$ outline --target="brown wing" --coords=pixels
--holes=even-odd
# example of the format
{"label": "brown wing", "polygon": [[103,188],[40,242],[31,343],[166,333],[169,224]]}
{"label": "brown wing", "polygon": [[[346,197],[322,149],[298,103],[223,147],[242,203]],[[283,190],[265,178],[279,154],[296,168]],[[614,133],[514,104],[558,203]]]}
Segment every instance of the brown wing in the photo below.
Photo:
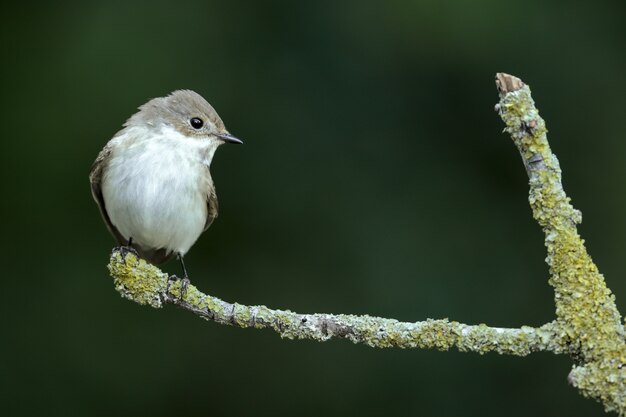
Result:
{"label": "brown wing", "polygon": [[214,185],[211,185],[207,201],[207,217],[205,225],[203,231],[207,230],[218,215],[218,207],[219,209],[218,201]]}
{"label": "brown wing", "polygon": [[111,148],[107,145],[99,154],[92,166],[89,177],[91,185],[91,189],[92,195],[99,207],[101,215],[106,224],[108,229],[116,239],[120,245],[127,245],[128,243],[111,222],[106,209],[101,188],[101,184],[104,172],[106,168],[106,163],[111,152]]}

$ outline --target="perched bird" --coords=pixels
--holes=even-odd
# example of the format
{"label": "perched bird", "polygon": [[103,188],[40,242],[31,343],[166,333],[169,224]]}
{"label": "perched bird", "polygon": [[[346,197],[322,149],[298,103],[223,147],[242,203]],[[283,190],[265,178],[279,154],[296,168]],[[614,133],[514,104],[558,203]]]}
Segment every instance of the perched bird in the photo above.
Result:
{"label": "perched bird", "polygon": [[183,258],[203,231],[207,230],[218,214],[218,201],[209,169],[215,151],[223,143],[241,144],[242,141],[231,135],[214,109],[202,96],[190,90],[178,90],[165,97],[152,99],[140,107],[138,112],[131,116],[100,153],[93,164],[90,175],[91,191],[109,230],[121,245],[135,249],[141,257],[154,264],[160,264],[175,255],[180,259],[185,279],[187,274]]}

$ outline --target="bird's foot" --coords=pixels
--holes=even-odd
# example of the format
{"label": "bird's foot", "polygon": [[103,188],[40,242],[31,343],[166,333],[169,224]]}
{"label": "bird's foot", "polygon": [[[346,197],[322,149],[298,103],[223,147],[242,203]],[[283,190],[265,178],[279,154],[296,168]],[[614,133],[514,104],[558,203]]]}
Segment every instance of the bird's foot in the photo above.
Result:
{"label": "bird's foot", "polygon": [[180,291],[178,299],[178,303],[181,304],[185,296],[189,285],[190,285],[190,281],[187,276],[180,278],[178,276],[174,275],[170,275],[168,278],[167,288],[167,292],[169,292],[170,286],[178,281],[180,281],[181,282],[180,287]]}
{"label": "bird's foot", "polygon": [[131,246],[120,246],[115,249],[119,251],[121,255],[123,260],[126,261],[126,257],[130,252],[138,258],[139,258],[139,255],[137,251]]}

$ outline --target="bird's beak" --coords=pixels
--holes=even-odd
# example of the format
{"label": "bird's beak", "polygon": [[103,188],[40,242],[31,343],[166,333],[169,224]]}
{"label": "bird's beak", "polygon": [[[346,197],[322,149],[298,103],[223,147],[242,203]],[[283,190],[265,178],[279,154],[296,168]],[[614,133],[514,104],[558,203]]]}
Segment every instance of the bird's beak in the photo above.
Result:
{"label": "bird's beak", "polygon": [[230,134],[231,133],[226,132],[225,133],[221,133],[216,135],[219,139],[223,140],[225,143],[242,144],[244,142]]}

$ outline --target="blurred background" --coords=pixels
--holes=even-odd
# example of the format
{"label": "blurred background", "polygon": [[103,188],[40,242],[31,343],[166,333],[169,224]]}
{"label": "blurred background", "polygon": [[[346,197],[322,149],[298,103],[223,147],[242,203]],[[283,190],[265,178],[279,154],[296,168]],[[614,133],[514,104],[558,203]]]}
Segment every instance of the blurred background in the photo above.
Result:
{"label": "blurred background", "polygon": [[[309,312],[370,314],[410,321],[439,318],[506,327],[537,326],[554,319],[553,292],[549,286],[542,233],[530,216],[524,168],[493,107],[498,100],[493,77],[498,70],[516,74],[531,86],[563,170],[566,190],[585,219],[579,231],[625,313],[626,187],[626,30],[624,2],[530,1],[299,2],[191,1],[112,2],[2,2],[1,25],[3,66],[1,170],[3,185],[1,398],[5,415],[90,416],[396,415],[451,416],[603,415],[602,407],[567,385],[570,358],[540,352],[525,358],[440,351],[376,350],[339,340],[323,343],[283,340],[269,331],[243,330],[205,322],[173,306],[158,311],[123,300],[114,290],[106,268],[113,244],[89,192],[88,173],[97,153],[141,103],[180,88],[195,89],[214,105],[231,132],[245,141],[245,146],[220,148],[211,167],[220,200],[220,217],[185,257],[192,281],[202,290],[229,301]],[[171,261],[164,269],[177,274],[180,266]]]}

